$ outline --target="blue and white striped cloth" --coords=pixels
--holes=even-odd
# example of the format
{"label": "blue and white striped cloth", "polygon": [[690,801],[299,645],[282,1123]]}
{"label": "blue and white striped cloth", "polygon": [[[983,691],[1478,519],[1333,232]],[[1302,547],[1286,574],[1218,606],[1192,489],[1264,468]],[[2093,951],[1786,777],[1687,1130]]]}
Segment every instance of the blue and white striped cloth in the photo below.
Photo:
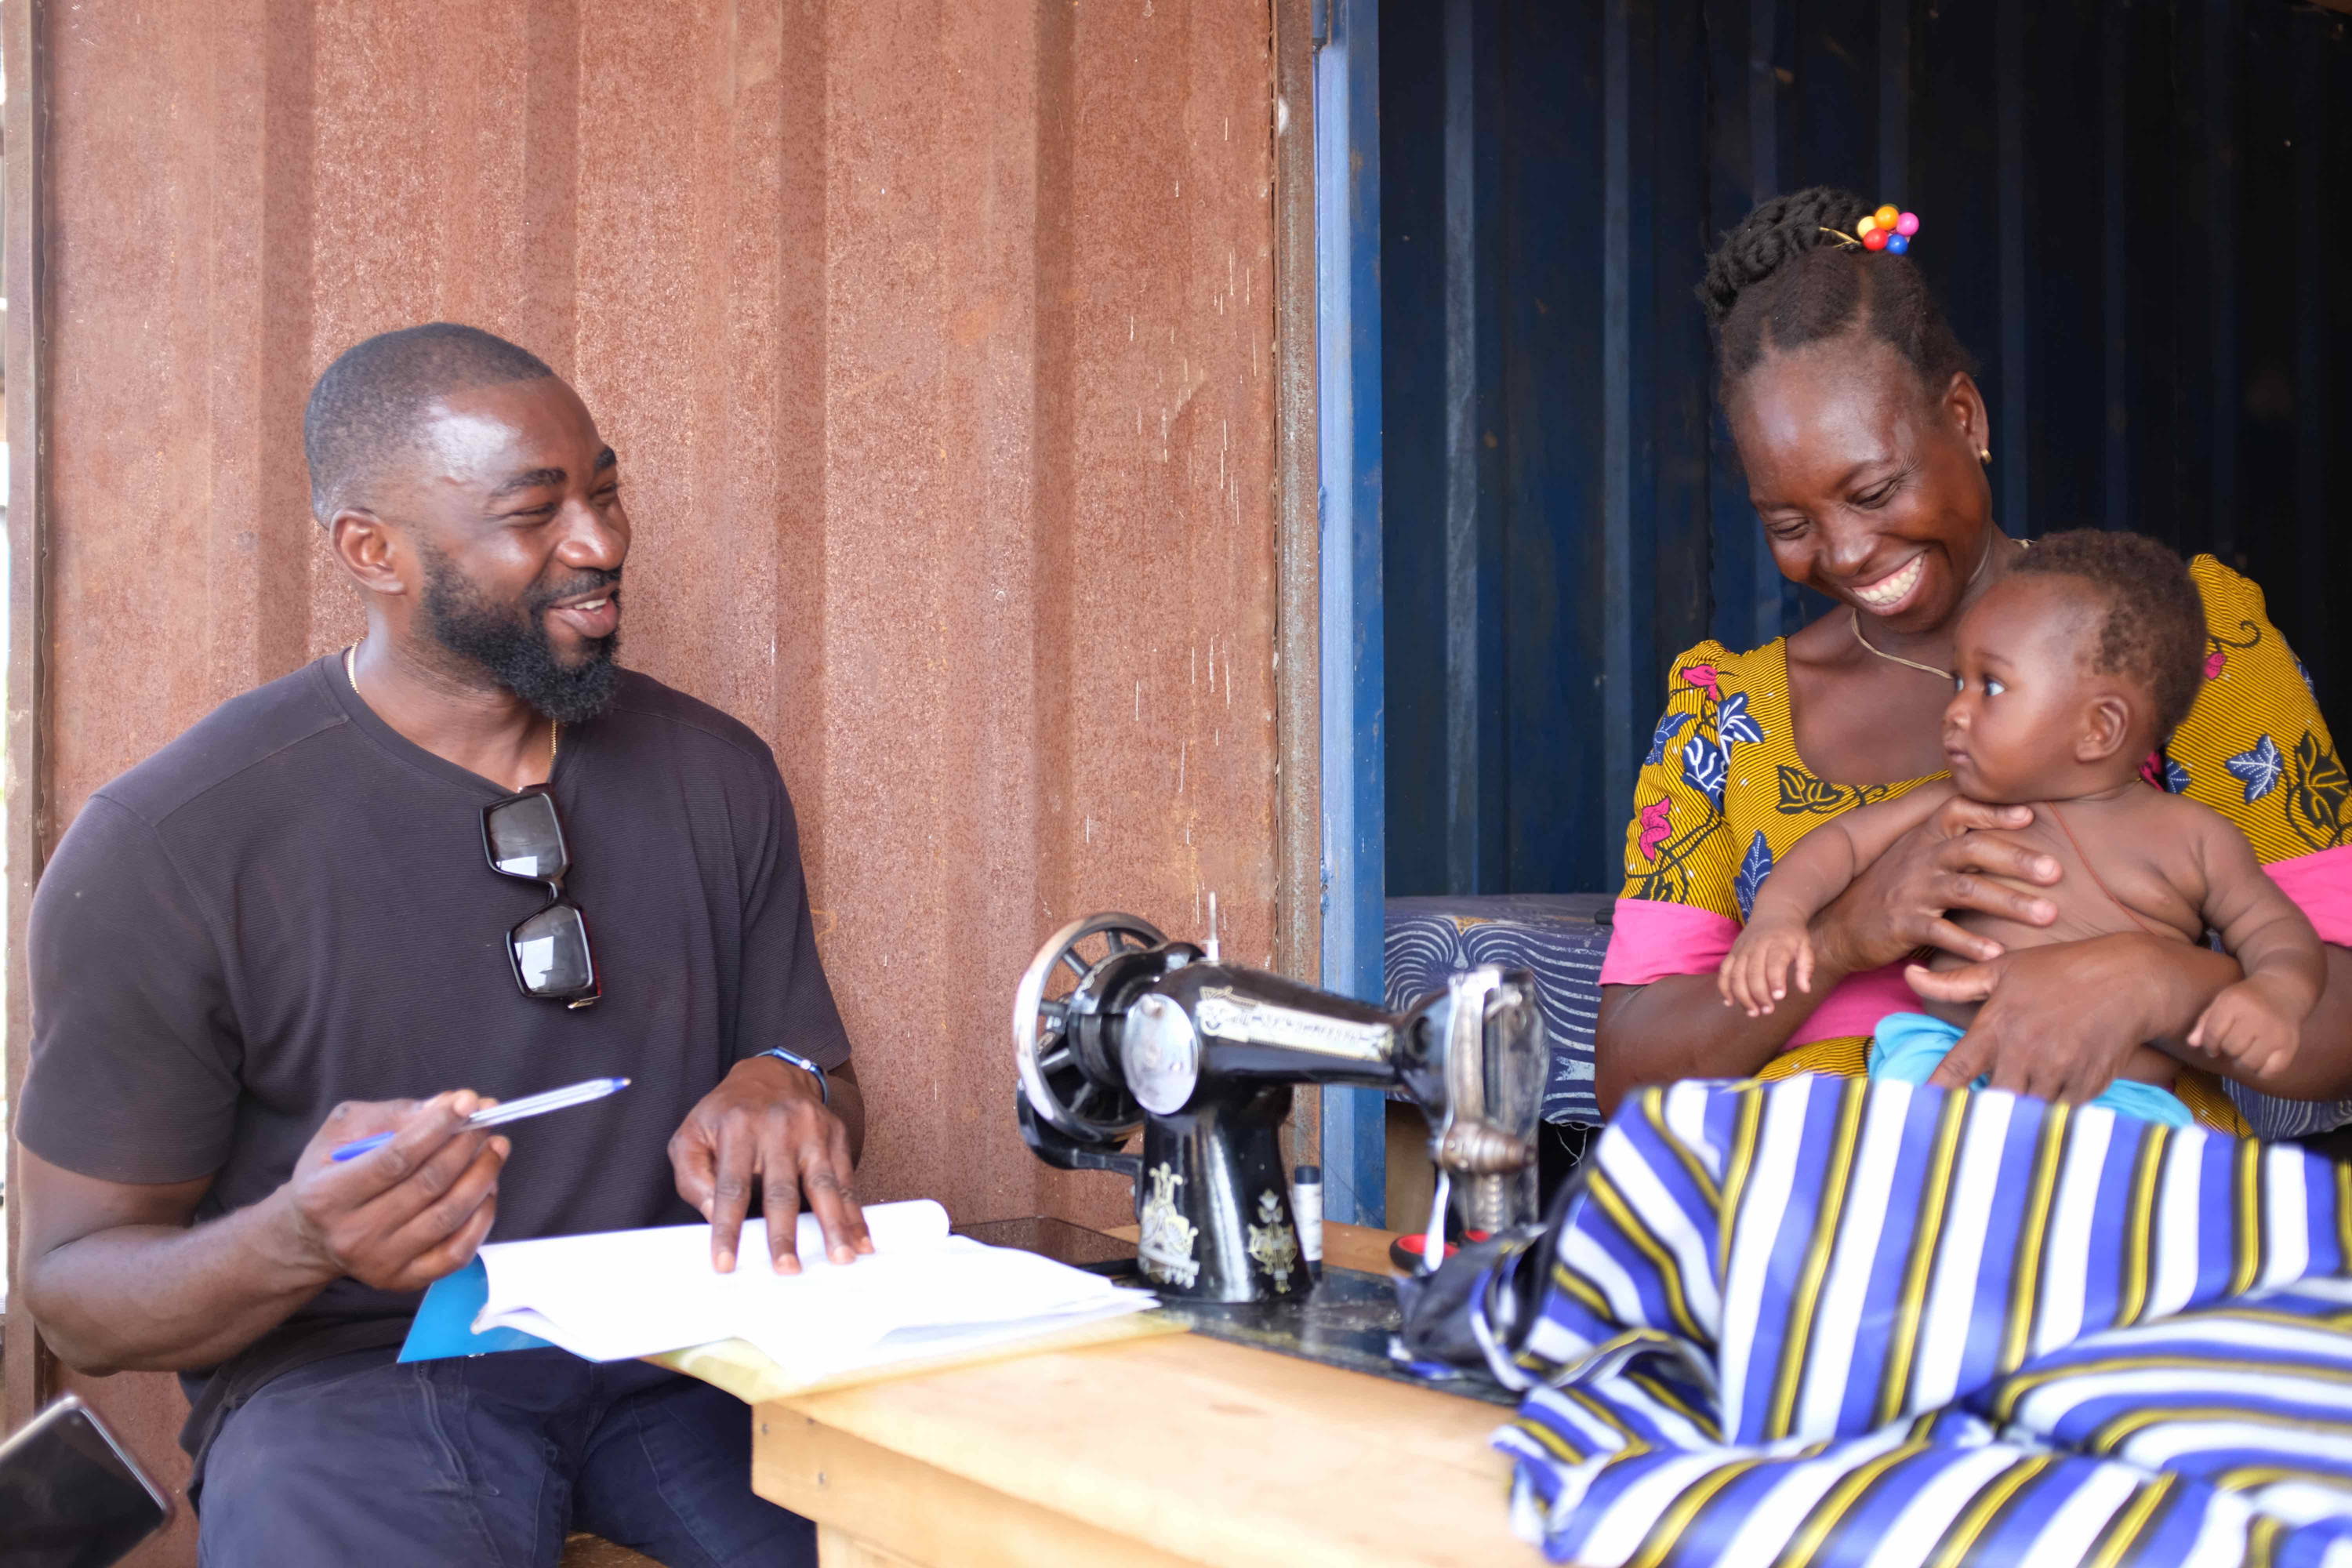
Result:
{"label": "blue and white striped cloth", "polygon": [[1592,1568],[1727,1563],[1826,1568],[1958,1568],[1962,1565],[2352,1563],[2352,1171],[2300,1151],[1991,1092],[1953,1093],[1889,1082],[1803,1077],[1771,1085],[1684,1084],[1632,1099],[1594,1146],[1587,1185],[1558,1226],[1538,1316],[1495,1370],[1528,1391],[1519,1415],[1496,1439],[1517,1461],[1514,1521],[1554,1559]]}

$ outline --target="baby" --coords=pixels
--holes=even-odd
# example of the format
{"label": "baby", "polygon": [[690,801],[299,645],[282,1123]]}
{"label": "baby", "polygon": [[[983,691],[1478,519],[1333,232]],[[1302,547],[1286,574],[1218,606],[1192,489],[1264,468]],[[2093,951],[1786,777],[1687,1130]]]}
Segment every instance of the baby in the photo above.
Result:
{"label": "baby", "polygon": [[[2214,810],[2143,782],[2140,764],[2186,715],[2201,684],[2206,630],[2200,596],[2179,558],[2161,543],[2135,535],[2082,531],[2044,539],[1968,609],[1956,630],[1956,692],[1943,717],[1943,741],[1952,777],[1843,815],[1811,831],[1771,871],[1717,977],[1726,1004],[1768,1014],[1793,984],[1810,993],[1814,962],[1808,926],[1874,859],[1956,794],[1987,804],[2032,805],[2035,819],[2016,834],[2064,868],[2058,885],[2031,889],[2057,907],[2056,923],[2042,928],[1967,910],[1952,919],[2011,951],[2138,930],[2195,944],[2211,929],[2245,973],[2209,1005],[2188,1040],[2258,1072],[2289,1062],[2325,981],[2325,955],[2310,921],[2261,868],[2244,834]],[[1975,1007],[1928,1004],[1928,1016],[1900,1013],[1882,1022],[1871,1052],[1871,1073],[1923,1082],[1969,1024]],[[2168,1092],[2176,1065],[2143,1045],[2122,1066],[2119,1083],[2099,1100],[2128,1113],[2186,1125],[2188,1108]],[[1933,967],[1952,968],[1966,961],[1939,952]]]}

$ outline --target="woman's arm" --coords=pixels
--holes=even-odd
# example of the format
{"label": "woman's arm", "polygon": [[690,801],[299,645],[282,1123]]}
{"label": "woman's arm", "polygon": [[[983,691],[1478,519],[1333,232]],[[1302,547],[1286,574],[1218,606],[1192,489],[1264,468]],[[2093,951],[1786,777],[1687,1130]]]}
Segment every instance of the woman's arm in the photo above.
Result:
{"label": "woman's arm", "polygon": [[1816,963],[1811,992],[1793,994],[1771,1013],[1754,1017],[1723,1005],[1713,973],[1667,976],[1643,985],[1604,985],[1596,1030],[1595,1094],[1602,1116],[1612,1116],[1625,1095],[1643,1087],[1694,1078],[1748,1077],[1772,1059],[1845,974]]}
{"label": "woman's arm", "polygon": [[2273,1077],[2247,1081],[2248,1086],[2280,1099],[2322,1101],[2352,1099],[2352,949],[2332,943],[2322,943],[2327,975],[2319,1001],[2303,1025],[2304,1046],[2289,1067]]}
{"label": "woman's arm", "polygon": [[2054,885],[2061,873],[2056,861],[2000,831],[2023,826],[2032,819],[2027,808],[1993,806],[1955,796],[1877,858],[1811,923],[1815,984],[1759,1018],[1724,1005],[1712,974],[1669,975],[1640,986],[1604,987],[1596,1036],[1596,1097],[1604,1116],[1633,1089],[1694,1077],[1740,1077],[1755,1072],[1779,1053],[1827,995],[1847,976],[1898,962],[1919,946],[1933,945],[1978,961],[2000,954],[2000,944],[1965,931],[1946,917],[1948,910],[1971,909],[2031,924],[2052,923],[2055,907],[2008,883]]}

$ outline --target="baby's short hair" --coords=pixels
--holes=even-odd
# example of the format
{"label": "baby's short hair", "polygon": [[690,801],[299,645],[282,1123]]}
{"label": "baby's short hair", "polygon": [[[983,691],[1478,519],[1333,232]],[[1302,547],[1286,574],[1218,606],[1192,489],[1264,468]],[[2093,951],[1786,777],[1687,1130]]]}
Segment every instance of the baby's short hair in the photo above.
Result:
{"label": "baby's short hair", "polygon": [[2144,682],[2153,693],[2158,724],[2157,744],[2162,744],[2187,717],[2202,684],[2208,630],[2201,596],[2179,555],[2158,541],[2129,532],[2076,530],[2043,537],[2023,554],[2013,569],[2018,573],[2072,576],[2090,583],[2106,598],[2106,612],[2095,646],[2085,653],[2098,673],[2120,675]]}

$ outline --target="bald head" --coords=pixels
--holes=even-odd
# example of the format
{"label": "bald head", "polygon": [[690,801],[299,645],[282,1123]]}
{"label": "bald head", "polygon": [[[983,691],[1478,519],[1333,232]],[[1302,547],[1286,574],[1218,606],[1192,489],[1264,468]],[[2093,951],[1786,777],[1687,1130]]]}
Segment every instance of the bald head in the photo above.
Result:
{"label": "bald head", "polygon": [[552,369],[528,351],[480,329],[454,323],[437,322],[377,334],[343,352],[320,377],[305,406],[304,438],[315,517],[325,525],[341,507],[363,504],[371,485],[388,465],[414,449],[425,414],[437,402],[465,391],[553,376]]}

